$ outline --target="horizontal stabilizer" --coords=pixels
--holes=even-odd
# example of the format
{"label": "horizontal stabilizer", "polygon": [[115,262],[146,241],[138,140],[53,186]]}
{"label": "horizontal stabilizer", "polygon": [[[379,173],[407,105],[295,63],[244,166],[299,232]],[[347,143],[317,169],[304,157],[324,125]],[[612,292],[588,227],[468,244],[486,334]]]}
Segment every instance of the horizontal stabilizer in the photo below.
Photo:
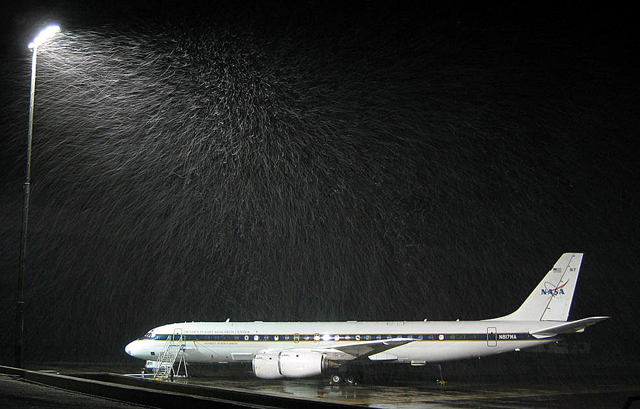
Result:
{"label": "horizontal stabilizer", "polygon": [[530,332],[530,334],[537,338],[546,338],[561,334],[583,332],[586,327],[593,325],[611,317],[591,317],[582,319],[575,321],[564,323],[539,330]]}

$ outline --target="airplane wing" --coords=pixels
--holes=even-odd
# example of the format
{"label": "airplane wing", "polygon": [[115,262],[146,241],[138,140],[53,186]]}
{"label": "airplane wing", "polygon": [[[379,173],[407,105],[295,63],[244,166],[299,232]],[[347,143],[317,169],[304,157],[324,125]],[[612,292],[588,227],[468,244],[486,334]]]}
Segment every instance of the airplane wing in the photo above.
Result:
{"label": "airplane wing", "polygon": [[542,329],[530,332],[530,334],[537,338],[546,338],[560,334],[584,332],[585,328],[592,325],[609,318],[611,318],[610,317],[602,317],[593,317],[582,319],[576,321],[568,322]]}
{"label": "airplane wing", "polygon": [[328,358],[335,361],[352,361],[356,359],[364,359],[368,357],[405,344],[415,341],[414,339],[408,338],[394,338],[392,339],[367,341],[336,346],[329,348],[311,348],[312,351],[324,354]]}

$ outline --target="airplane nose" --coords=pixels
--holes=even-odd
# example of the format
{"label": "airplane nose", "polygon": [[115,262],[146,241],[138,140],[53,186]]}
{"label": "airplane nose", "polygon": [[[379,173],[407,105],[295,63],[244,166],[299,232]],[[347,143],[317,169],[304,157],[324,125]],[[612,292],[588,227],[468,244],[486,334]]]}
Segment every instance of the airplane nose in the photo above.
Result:
{"label": "airplane nose", "polygon": [[135,350],[134,343],[135,345],[136,341],[134,341],[130,343],[125,347],[125,351],[128,355],[133,356],[134,356]]}

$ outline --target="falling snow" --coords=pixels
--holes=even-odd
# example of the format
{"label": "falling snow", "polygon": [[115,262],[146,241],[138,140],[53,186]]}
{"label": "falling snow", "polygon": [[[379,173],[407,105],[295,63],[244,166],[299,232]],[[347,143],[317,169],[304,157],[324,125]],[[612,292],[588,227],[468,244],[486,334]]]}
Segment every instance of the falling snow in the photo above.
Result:
{"label": "falling snow", "polygon": [[[534,39],[498,40],[458,22],[419,25],[417,16],[410,31],[397,31],[397,21],[360,26],[337,21],[325,31],[309,16],[297,20],[248,18],[204,19],[189,25],[180,17],[144,24],[138,22],[69,28],[39,51],[31,213],[27,273],[26,356],[35,360],[123,358],[122,345],[155,325],[184,320],[256,320],[483,319],[513,311],[563,251],[585,251],[584,270],[573,313],[629,317],[607,289],[618,272],[638,269],[638,226],[632,206],[639,194],[628,185],[639,176],[629,137],[637,130],[635,100],[623,86],[632,71],[621,65],[612,76],[609,63],[591,59],[599,51],[547,46],[566,34],[563,30],[541,45]],[[11,90],[2,119],[7,129],[3,143],[2,216],[3,300],[2,328],[11,327],[21,208],[21,188],[30,56],[26,52],[16,61],[2,63],[4,89]],[[633,291],[618,282],[616,294],[631,298]],[[81,339],[65,351],[58,345]]]}

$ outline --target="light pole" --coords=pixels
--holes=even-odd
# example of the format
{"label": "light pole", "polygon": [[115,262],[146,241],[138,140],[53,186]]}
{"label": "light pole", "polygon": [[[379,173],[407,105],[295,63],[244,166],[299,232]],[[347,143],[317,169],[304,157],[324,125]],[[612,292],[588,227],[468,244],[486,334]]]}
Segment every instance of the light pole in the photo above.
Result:
{"label": "light pole", "polygon": [[22,368],[23,362],[24,318],[24,279],[27,244],[27,235],[29,208],[30,190],[31,158],[33,126],[33,120],[35,96],[37,50],[40,45],[60,31],[60,27],[56,25],[51,25],[42,30],[36,38],[28,46],[32,53],[32,59],[29,120],[27,141],[26,148],[26,164],[24,188],[24,194],[23,213],[21,233],[20,254],[18,270],[19,270],[16,313],[16,332],[15,355],[15,363],[16,367]]}

